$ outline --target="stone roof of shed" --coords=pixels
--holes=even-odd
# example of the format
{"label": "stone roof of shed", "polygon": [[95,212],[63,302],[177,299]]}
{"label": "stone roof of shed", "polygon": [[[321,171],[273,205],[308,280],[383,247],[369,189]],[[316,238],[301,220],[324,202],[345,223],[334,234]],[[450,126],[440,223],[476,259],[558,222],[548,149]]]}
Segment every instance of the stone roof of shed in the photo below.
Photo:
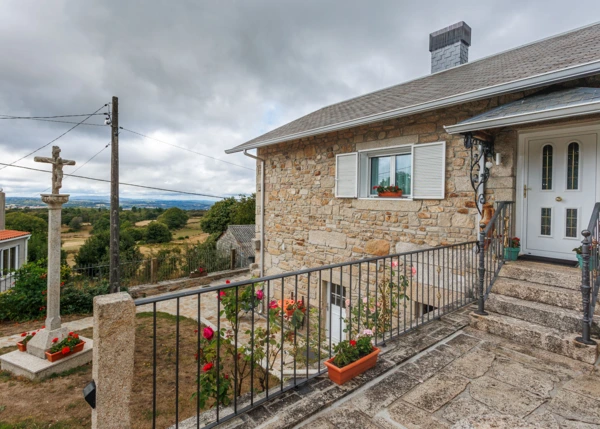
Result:
{"label": "stone roof of shed", "polygon": [[255,236],[255,224],[249,225],[229,225],[228,230],[232,233],[234,237],[240,244],[247,243],[251,243]]}
{"label": "stone roof of shed", "polygon": [[[377,115],[398,111],[398,117],[419,111],[433,110],[426,105],[435,101],[459,96],[464,94],[466,98],[456,104],[477,99],[477,97],[468,98],[473,92],[582,65],[595,62],[600,60],[600,22],[592,25],[548,38],[456,67],[325,107],[271,131],[225,152],[232,153],[300,138],[355,126],[357,121],[364,123],[375,122],[382,119]],[[425,106],[420,110],[416,108],[421,105]]]}

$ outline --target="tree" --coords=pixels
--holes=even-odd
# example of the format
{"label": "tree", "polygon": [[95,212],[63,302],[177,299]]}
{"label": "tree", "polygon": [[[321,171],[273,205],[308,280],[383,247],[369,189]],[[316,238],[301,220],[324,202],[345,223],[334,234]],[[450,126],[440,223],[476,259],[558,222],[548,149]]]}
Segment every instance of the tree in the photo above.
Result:
{"label": "tree", "polygon": [[69,223],[68,225],[71,230],[76,231],[80,231],[82,226],[82,218],[80,217],[73,217]]}
{"label": "tree", "polygon": [[232,208],[231,219],[231,225],[248,225],[255,224],[256,206],[256,194],[252,194],[251,196],[240,195],[240,198]]}
{"label": "tree", "polygon": [[[105,263],[109,262],[110,231],[104,231],[98,234],[90,236],[81,247],[75,257],[76,264],[80,267]],[[130,261],[139,260],[143,257],[136,244],[134,237],[126,230],[120,232],[120,241],[119,243],[120,257],[123,261]]]}
{"label": "tree", "polygon": [[172,235],[168,227],[164,224],[160,222],[151,222],[146,229],[146,243],[164,243],[172,241]]}
{"label": "tree", "polygon": [[230,198],[224,199],[213,204],[201,221],[200,226],[203,231],[210,234],[219,234],[225,231],[230,223],[231,225],[232,213],[232,209],[238,202],[231,196]]}
{"label": "tree", "polygon": [[33,261],[39,260],[47,258],[47,236],[48,226],[46,221],[39,217],[29,214],[21,212],[14,212],[6,214],[6,228],[21,231],[30,232],[32,235],[28,243],[28,260]]}
{"label": "tree", "polygon": [[162,214],[158,217],[158,221],[166,225],[171,230],[183,228],[187,223],[188,219],[188,215],[185,211],[180,209],[176,207],[172,207],[167,210]]}
{"label": "tree", "polygon": [[95,222],[93,224],[92,234],[97,234],[105,231],[109,231],[110,229],[110,219],[109,215],[107,215],[102,217]]}

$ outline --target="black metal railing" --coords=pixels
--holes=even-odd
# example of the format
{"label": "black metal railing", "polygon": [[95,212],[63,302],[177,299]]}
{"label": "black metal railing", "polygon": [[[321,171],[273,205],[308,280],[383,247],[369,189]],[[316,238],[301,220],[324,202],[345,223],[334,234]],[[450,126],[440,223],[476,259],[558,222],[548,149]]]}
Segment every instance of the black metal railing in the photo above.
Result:
{"label": "black metal railing", "polygon": [[150,427],[178,426],[181,420],[196,418],[195,427],[211,427],[230,419],[326,372],[324,361],[334,356],[336,343],[372,333],[374,344],[379,345],[475,301],[477,292],[477,241],[463,243],[325,266],[135,300],[141,324],[136,332],[147,332],[135,341],[137,347],[148,341],[149,352],[136,355],[136,374],[145,373],[150,382],[134,383],[139,406],[134,411],[136,422],[148,417]]}
{"label": "black metal railing", "polygon": [[[249,267],[250,261],[248,251],[241,247],[211,250],[195,250],[184,253],[172,253],[155,257],[151,257],[139,260],[121,260],[119,265],[121,282],[121,286],[128,287],[159,282],[169,280],[173,280],[193,276],[196,272],[209,273]],[[72,268],[70,281],[83,283],[109,281],[110,265],[106,264],[79,265]]]}
{"label": "black metal railing", "polygon": [[480,225],[480,229],[478,245],[478,308],[477,313],[481,315],[485,315],[485,302],[487,299],[500,270],[504,264],[505,260],[505,250],[513,246],[512,242],[516,238],[512,236],[513,226],[513,214],[514,202],[498,202],[494,214],[486,224],[483,219]]}
{"label": "black metal railing", "polygon": [[589,224],[587,229],[582,231],[583,238],[580,256],[581,260],[580,265],[582,272],[582,281],[581,288],[583,309],[582,326],[582,336],[577,338],[580,343],[592,345],[597,343],[590,338],[592,324],[600,286],[600,272],[599,268],[600,258],[599,250],[600,234],[600,203],[596,203],[591,216]]}

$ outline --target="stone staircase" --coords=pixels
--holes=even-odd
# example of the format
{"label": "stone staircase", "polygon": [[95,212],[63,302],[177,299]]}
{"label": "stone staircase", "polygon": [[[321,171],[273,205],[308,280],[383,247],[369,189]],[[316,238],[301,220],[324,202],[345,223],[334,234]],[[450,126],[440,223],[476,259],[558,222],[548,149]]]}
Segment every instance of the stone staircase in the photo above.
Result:
{"label": "stone staircase", "polygon": [[[507,338],[522,345],[534,347],[591,364],[596,363],[598,356],[598,348],[594,346],[583,346],[573,340],[581,334],[582,302],[580,289],[581,273],[580,269],[535,262],[517,261],[506,263],[502,268],[486,303],[487,316],[471,314],[471,326],[482,331]],[[600,336],[600,317],[596,317],[592,329],[592,335],[596,337]],[[600,315],[600,308],[596,308],[596,315]]]}

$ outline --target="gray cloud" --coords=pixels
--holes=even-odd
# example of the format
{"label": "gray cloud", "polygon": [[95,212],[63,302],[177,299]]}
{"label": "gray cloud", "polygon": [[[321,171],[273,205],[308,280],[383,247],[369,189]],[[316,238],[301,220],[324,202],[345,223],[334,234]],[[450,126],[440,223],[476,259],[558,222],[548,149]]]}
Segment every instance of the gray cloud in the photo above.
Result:
{"label": "gray cloud", "polygon": [[[3,55],[0,71],[0,114],[23,115],[49,115],[92,112],[116,94],[120,99],[121,126],[247,167],[254,167],[253,161],[241,155],[226,156],[222,151],[323,106],[429,73],[428,33],[463,19],[473,28],[473,44],[469,52],[472,60],[590,23],[600,10],[596,1],[581,1],[568,9],[562,1],[443,1],[413,2],[385,0],[377,1],[231,1],[227,2],[167,1],[126,1],[82,2],[74,0],[43,2],[30,0],[0,2],[0,39]],[[222,195],[253,192],[255,173],[122,132],[121,137],[121,179],[126,182]],[[11,162],[56,137],[71,126],[66,124],[0,120],[0,162]],[[109,141],[109,128],[81,126],[59,141],[64,155],[82,164]],[[32,195],[47,188],[49,177],[41,173],[8,168],[0,171],[0,185],[11,195]],[[109,185],[68,178],[63,189],[72,194],[107,194]],[[77,173],[102,178],[109,178],[109,150],[105,151]],[[122,187],[123,197],[158,194]],[[18,164],[37,167],[30,158]],[[102,116],[89,121],[101,124]]]}

